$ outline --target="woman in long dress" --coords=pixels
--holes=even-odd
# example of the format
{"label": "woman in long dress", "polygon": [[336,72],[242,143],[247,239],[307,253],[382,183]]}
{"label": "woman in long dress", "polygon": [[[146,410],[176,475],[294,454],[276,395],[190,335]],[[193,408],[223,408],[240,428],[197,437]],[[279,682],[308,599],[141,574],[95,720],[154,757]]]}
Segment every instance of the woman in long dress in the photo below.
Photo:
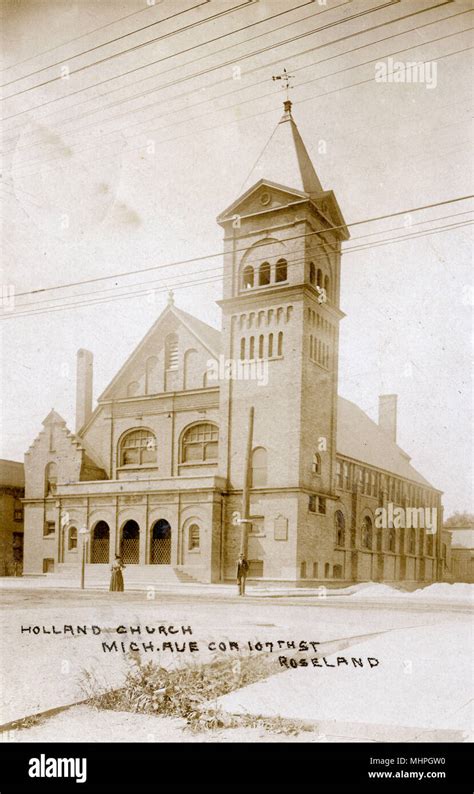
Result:
{"label": "woman in long dress", "polygon": [[124,581],[123,577],[122,570],[125,567],[120,556],[116,555],[113,563],[111,567],[111,572],[110,591],[124,591]]}

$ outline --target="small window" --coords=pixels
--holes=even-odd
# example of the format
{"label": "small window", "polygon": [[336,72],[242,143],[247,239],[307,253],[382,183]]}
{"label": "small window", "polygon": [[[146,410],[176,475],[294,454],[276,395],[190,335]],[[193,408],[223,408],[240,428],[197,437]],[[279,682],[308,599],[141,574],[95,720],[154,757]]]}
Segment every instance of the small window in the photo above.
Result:
{"label": "small window", "polygon": [[388,539],[388,550],[391,552],[395,552],[396,546],[396,539],[395,528],[394,530],[393,528],[389,530]]}
{"label": "small window", "polygon": [[306,579],[306,563],[304,560],[301,564],[300,569],[300,578],[304,579],[305,577]]}
{"label": "small window", "polygon": [[314,495],[310,495],[309,498],[308,508],[309,512],[316,513],[317,507],[317,497]]}
{"label": "small window", "polygon": [[283,353],[283,332],[279,332],[278,334],[278,338],[277,355],[282,357]]}
{"label": "small window", "polygon": [[273,335],[274,334],[270,333],[268,339],[268,356],[270,359],[273,355]]}
{"label": "small window", "polygon": [[326,513],[326,499],[323,497],[319,497],[318,500],[318,512],[325,515]]}
{"label": "small window", "polygon": [[200,547],[200,527],[196,524],[191,524],[189,528],[189,549],[190,551],[194,550],[198,550]]}
{"label": "small window", "polygon": [[245,360],[245,355],[246,341],[244,337],[242,337],[240,341],[240,358],[241,360]]}
{"label": "small window", "polygon": [[340,461],[336,461],[336,487],[338,488],[342,488],[343,484],[342,468],[342,464]]}
{"label": "small window", "polygon": [[313,474],[319,475],[321,472],[321,458],[319,454],[314,452],[312,460],[312,470]]}
{"label": "small window", "polygon": [[327,563],[325,565],[325,577],[326,579],[330,578],[330,565],[331,564]]}
{"label": "small window", "polygon": [[315,579],[319,578],[318,577],[318,562],[313,562],[312,577]]}
{"label": "small window", "polygon": [[351,489],[350,488],[350,468],[348,463],[344,461],[343,466],[344,488],[347,490]]}
{"label": "small window", "polygon": [[324,278],[324,288],[327,298],[329,295],[330,281],[328,276],[326,275]]}
{"label": "small window", "polygon": [[341,510],[337,510],[335,514],[336,540],[336,546],[345,546],[345,519]]}
{"label": "small window", "polygon": [[275,280],[277,282],[283,282],[287,280],[287,262],[285,259],[281,259],[276,263]]}
{"label": "small window", "polygon": [[15,522],[19,522],[23,521],[23,509],[21,508],[15,508],[13,512],[13,519]]}
{"label": "small window", "polygon": [[242,285],[244,289],[248,289],[253,288],[254,284],[254,269],[250,266],[244,267]]}
{"label": "small window", "polygon": [[333,566],[333,577],[336,579],[342,579],[343,577],[343,570],[341,565],[338,564]]}
{"label": "small window", "polygon": [[319,269],[317,271],[317,276],[316,283],[318,287],[322,288],[323,286],[323,276],[322,271],[323,270]]}
{"label": "small window", "polygon": [[315,266],[313,262],[310,262],[309,269],[309,277],[310,283],[314,286],[316,282],[316,271]]}
{"label": "small window", "polygon": [[265,286],[270,284],[271,278],[271,268],[269,262],[265,262],[260,265],[259,271],[259,286]]}
{"label": "small window", "polygon": [[45,473],[45,496],[52,496],[56,491],[57,481],[58,477],[57,472],[57,466],[55,462],[51,462],[46,466]]}
{"label": "small window", "polygon": [[46,521],[44,525],[44,529],[43,533],[44,537],[52,535],[55,533],[55,522]]}
{"label": "small window", "polygon": [[362,546],[367,549],[372,549],[373,537],[372,526],[372,522],[370,517],[365,517],[363,522],[362,529]]}
{"label": "small window", "polygon": [[250,341],[249,348],[249,359],[252,360],[255,358],[255,338],[252,336],[249,341]]}
{"label": "small window", "polygon": [[263,360],[264,356],[264,336],[260,334],[259,339],[259,343],[258,358]]}
{"label": "small window", "polygon": [[77,539],[78,541],[77,528],[73,526],[69,528],[68,537],[68,549],[69,551],[77,549]]}
{"label": "small window", "polygon": [[416,533],[415,529],[411,529],[410,531],[409,542],[409,553],[411,554],[415,554],[416,552]]}

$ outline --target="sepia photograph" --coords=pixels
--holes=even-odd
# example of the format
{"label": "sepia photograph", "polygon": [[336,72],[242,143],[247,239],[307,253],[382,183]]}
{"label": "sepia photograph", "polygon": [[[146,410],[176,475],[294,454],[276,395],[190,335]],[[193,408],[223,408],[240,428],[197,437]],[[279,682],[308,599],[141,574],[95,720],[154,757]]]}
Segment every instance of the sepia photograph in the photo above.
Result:
{"label": "sepia photograph", "polygon": [[[474,5],[468,0],[1,0],[1,170],[0,654],[2,767],[15,766],[16,790],[61,791],[78,782],[88,791],[144,791],[147,787],[99,788],[91,745],[113,746],[118,762],[132,752],[155,753],[222,745],[286,753],[310,747],[312,758],[357,758],[327,790],[473,791],[448,753],[467,753],[473,740],[473,593],[474,573],[472,275],[472,65]],[[237,781],[214,788],[173,787],[170,791],[242,791]],[[291,791],[281,780],[271,791]]]}

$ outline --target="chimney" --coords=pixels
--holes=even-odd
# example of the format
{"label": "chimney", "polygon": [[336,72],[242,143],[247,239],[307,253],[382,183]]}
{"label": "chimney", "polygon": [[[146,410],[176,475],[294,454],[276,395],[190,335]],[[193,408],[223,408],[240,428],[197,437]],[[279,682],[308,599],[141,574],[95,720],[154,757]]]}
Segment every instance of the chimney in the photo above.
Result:
{"label": "chimney", "polygon": [[391,394],[387,395],[379,395],[379,402],[378,423],[381,430],[395,442],[397,437],[397,402],[398,396],[395,394]]}
{"label": "chimney", "polygon": [[92,396],[93,374],[93,355],[90,351],[83,349],[79,349],[77,353],[76,386],[76,433],[78,433],[87,422],[92,412]]}

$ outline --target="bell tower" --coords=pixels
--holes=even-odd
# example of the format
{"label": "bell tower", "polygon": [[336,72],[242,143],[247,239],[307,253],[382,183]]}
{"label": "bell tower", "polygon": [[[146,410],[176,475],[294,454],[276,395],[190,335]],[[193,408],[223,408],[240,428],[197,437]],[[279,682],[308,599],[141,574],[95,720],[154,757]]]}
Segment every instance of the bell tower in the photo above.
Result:
{"label": "bell tower", "polygon": [[[239,511],[244,472],[246,430],[250,405],[255,407],[251,509],[262,532],[249,534],[249,557],[263,563],[263,577],[299,578],[300,559],[316,559],[317,552],[312,513],[316,513],[320,529],[329,519],[334,488],[336,441],[339,320],[344,316],[339,308],[341,242],[350,236],[333,193],[323,189],[292,115],[292,102],[284,102],[284,114],[248,178],[238,199],[217,218],[224,231],[223,335],[225,360],[232,362],[233,375],[221,383],[220,472],[228,481],[230,511]],[[231,559],[234,547],[233,532],[227,520],[226,552]]]}

